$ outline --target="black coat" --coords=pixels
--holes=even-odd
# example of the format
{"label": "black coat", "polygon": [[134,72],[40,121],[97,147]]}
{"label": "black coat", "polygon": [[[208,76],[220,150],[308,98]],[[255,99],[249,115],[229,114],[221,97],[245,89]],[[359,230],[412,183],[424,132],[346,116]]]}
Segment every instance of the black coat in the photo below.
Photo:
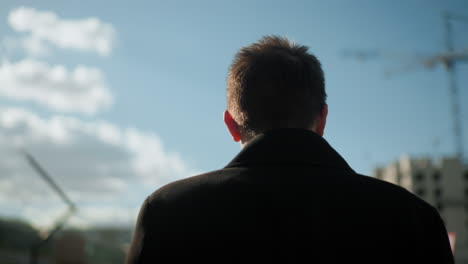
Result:
{"label": "black coat", "polygon": [[355,173],[335,150],[320,136],[310,131],[294,129],[283,129],[265,133],[256,137],[223,169],[177,181],[162,187],[147,198],[142,206],[127,261],[132,264],[141,263],[179,263],[189,261],[193,263],[402,263],[454,263],[445,227],[438,213],[433,207],[399,186]]}

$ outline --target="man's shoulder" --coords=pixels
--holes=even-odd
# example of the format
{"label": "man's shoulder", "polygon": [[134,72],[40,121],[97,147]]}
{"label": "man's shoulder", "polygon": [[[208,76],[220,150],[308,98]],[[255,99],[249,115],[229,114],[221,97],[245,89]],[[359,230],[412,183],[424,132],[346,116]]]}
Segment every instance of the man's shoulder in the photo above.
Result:
{"label": "man's shoulder", "polygon": [[359,191],[378,202],[382,203],[382,205],[387,205],[391,206],[396,205],[403,207],[414,209],[418,209],[433,210],[433,206],[428,203],[413,193],[401,186],[382,180],[372,177],[360,174],[355,174],[356,177],[354,177],[355,183],[358,187]]}
{"label": "man's shoulder", "polygon": [[206,194],[213,190],[218,186],[227,180],[238,172],[238,169],[227,169],[225,168],[191,176],[189,177],[171,182],[159,188],[150,195],[147,200],[149,203],[157,201],[166,202],[174,201],[182,199],[187,197],[196,195],[202,193]]}

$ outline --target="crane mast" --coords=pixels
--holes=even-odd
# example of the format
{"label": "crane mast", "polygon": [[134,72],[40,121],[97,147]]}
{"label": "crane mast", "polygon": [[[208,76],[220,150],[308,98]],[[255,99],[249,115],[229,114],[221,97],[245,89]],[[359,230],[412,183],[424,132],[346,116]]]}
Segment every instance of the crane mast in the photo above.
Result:
{"label": "crane mast", "polygon": [[[452,108],[453,128],[456,153],[457,158],[461,161],[464,161],[463,133],[461,114],[459,100],[459,89],[457,83],[456,62],[456,58],[448,59],[443,62],[448,75],[449,86],[451,101]],[[452,27],[452,20],[458,20],[465,21],[462,17],[452,15],[446,12],[443,15],[445,30],[445,43],[448,55],[454,52],[453,36]]]}

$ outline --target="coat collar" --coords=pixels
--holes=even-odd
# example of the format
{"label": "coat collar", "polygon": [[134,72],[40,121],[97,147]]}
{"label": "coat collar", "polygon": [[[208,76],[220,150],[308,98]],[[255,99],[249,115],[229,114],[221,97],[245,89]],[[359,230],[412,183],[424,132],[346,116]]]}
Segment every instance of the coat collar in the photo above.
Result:
{"label": "coat collar", "polygon": [[226,166],[226,168],[237,167],[243,167],[269,165],[301,165],[317,167],[325,167],[353,171],[346,162],[328,143],[323,137],[309,130],[297,129],[292,129],[288,128],[268,131],[257,136],[247,143],[237,156]]}

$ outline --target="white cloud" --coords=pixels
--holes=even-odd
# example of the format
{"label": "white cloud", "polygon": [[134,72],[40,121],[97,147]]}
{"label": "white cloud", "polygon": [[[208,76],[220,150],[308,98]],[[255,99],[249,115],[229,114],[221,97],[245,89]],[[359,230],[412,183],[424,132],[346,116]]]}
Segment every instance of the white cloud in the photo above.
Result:
{"label": "white cloud", "polygon": [[[22,208],[21,214],[28,217],[25,208],[42,208],[38,213],[52,210],[63,212],[63,204],[47,185],[29,165],[19,151],[24,148],[29,151],[78,205],[83,222],[100,223],[109,219],[122,216],[128,208],[137,208],[147,195],[164,184],[194,174],[177,153],[169,153],[163,146],[159,137],[154,134],[142,132],[133,128],[121,128],[105,121],[85,122],[75,118],[60,116],[53,116],[49,118],[43,118],[31,112],[18,108],[0,108],[0,155],[4,158],[0,159],[0,206],[8,213]],[[47,216],[39,216],[27,219],[38,225],[46,223]],[[136,212],[130,211],[126,220],[119,219],[114,221],[128,221],[136,216]],[[103,210],[101,214],[95,214],[98,210]]]}
{"label": "white cloud", "polygon": [[[48,229],[66,210],[66,206],[28,163],[20,150],[24,149],[33,155],[77,205],[79,212],[69,220],[73,225],[86,226],[92,224],[111,224],[124,225],[134,222],[141,202],[152,191],[169,182],[195,174],[178,154],[167,150],[157,135],[132,128],[123,128],[105,121],[87,122],[70,116],[54,115],[46,118],[22,108],[0,107],[0,201],[1,215],[22,217],[36,226]],[[30,58],[14,62],[3,60],[0,65],[0,96],[18,101],[33,102],[59,112],[94,114],[113,105],[113,97],[106,85],[102,72],[96,68],[80,66],[71,69],[61,65],[53,65]],[[41,11],[31,8],[20,7],[9,12],[8,23],[21,36],[3,38],[0,44],[1,52],[6,57],[18,48],[25,49],[29,55],[48,55],[53,47],[95,52],[103,56],[110,55],[114,44],[115,30],[111,25],[94,18],[68,20],[60,18],[54,13]]]}
{"label": "white cloud", "polygon": [[35,55],[47,53],[47,44],[51,44],[64,49],[71,49],[96,52],[102,56],[106,56],[111,53],[115,37],[115,30],[111,24],[105,23],[96,18],[90,18],[75,20],[68,20],[58,17],[55,13],[48,11],[40,11],[33,8],[19,7],[10,12],[8,18],[8,22],[13,29],[18,32],[27,32],[31,35],[23,40],[23,47],[30,53]]}
{"label": "white cloud", "polygon": [[31,59],[27,59],[14,63],[4,60],[0,66],[0,95],[11,99],[31,101],[48,107],[55,110],[67,112],[79,112],[89,114],[93,114],[102,109],[108,108],[112,104],[113,100],[110,90],[106,87],[103,75],[99,69],[90,67],[80,66],[70,70],[61,65],[48,65],[47,63]]}

